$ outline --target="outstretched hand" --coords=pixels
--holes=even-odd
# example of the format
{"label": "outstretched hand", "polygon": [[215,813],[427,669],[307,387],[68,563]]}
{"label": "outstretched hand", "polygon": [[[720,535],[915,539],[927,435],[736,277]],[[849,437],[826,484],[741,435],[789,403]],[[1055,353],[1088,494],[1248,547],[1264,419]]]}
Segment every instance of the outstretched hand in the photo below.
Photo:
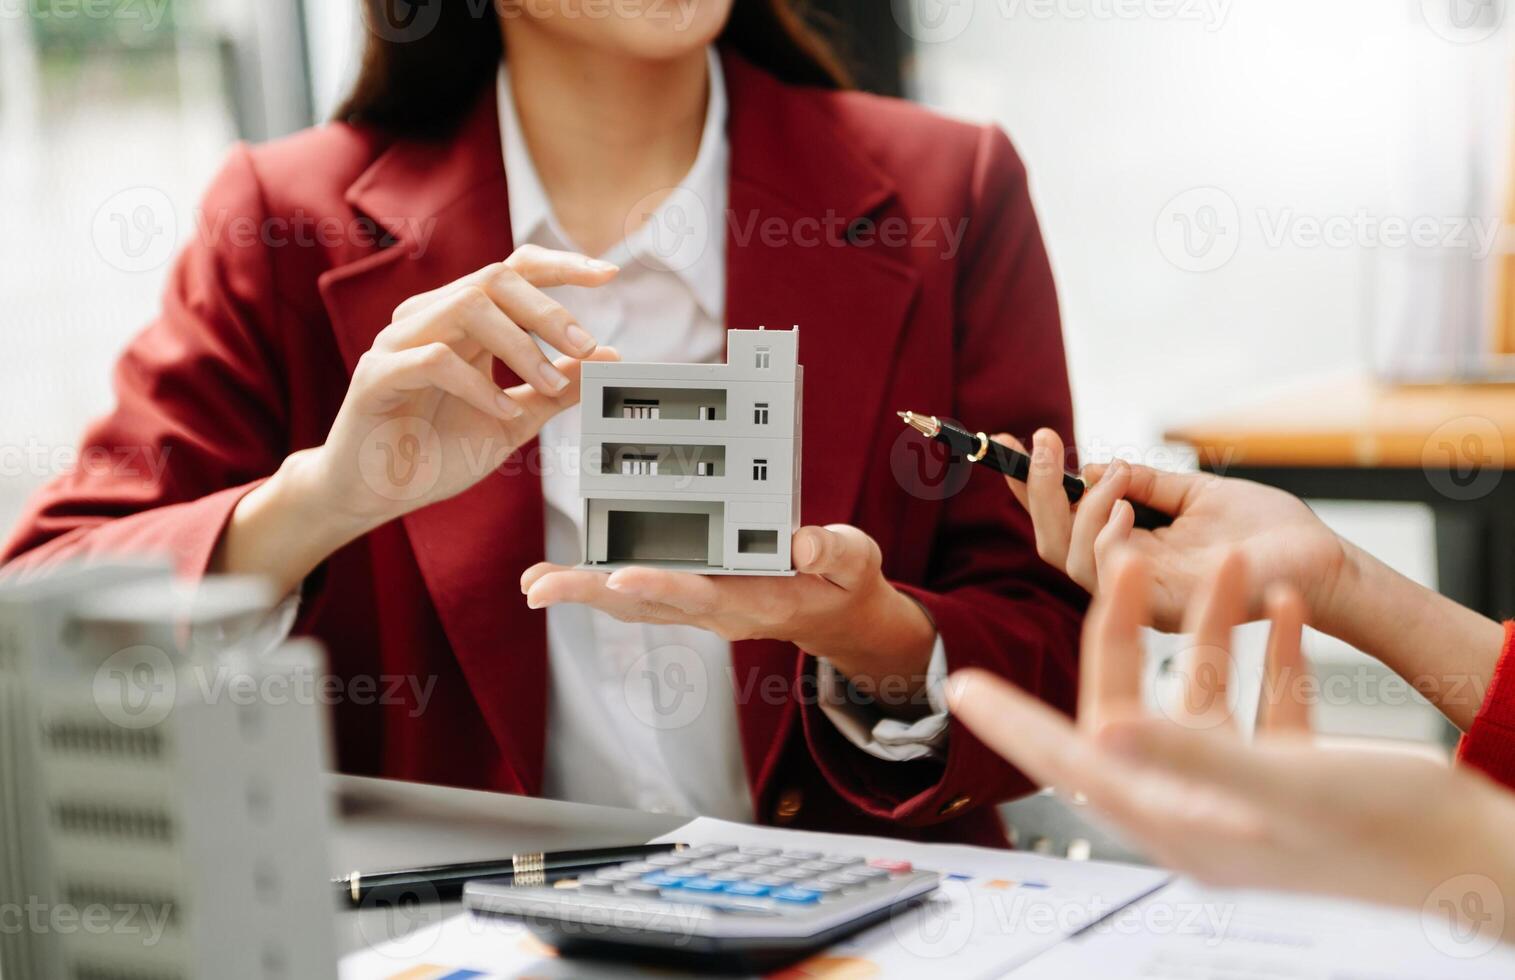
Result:
{"label": "outstretched hand", "polygon": [[1479,776],[1390,751],[1320,751],[1309,736],[1309,678],[1299,647],[1305,606],[1289,586],[1267,589],[1266,612],[1271,624],[1257,742],[1248,745],[1237,732],[1230,706],[1230,630],[1243,619],[1253,587],[1240,555],[1228,553],[1188,612],[1193,642],[1182,658],[1182,698],[1155,718],[1143,708],[1141,627],[1148,622],[1154,585],[1152,560],[1129,552],[1111,556],[1084,631],[1079,726],[1038,700],[981,670],[954,673],[947,690],[952,712],[987,744],[1041,783],[1084,796],[1094,809],[1158,862],[1214,884],[1317,892],[1420,908],[1441,885],[1461,874],[1481,874],[1507,890],[1515,886],[1515,852],[1495,829],[1515,821],[1515,802]]}

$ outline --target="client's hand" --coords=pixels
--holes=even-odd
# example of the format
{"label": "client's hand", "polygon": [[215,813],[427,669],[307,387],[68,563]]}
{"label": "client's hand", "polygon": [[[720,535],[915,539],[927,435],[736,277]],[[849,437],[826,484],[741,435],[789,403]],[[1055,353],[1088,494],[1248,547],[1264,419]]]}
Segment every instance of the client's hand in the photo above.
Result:
{"label": "client's hand", "polygon": [[870,536],[852,526],[803,527],[794,533],[791,547],[796,576],[717,576],[635,567],[612,572],[567,569],[547,563],[536,564],[522,575],[521,587],[533,609],[568,602],[587,604],[624,621],[691,625],[710,630],[728,640],[773,639],[792,642],[811,655],[826,658],[860,690],[877,698],[881,707],[906,715],[918,704],[936,635],[930,619],[916,602],[893,587],[883,576],[880,549]]}
{"label": "client's hand", "polygon": [[[1039,554],[1091,593],[1099,592],[1111,555],[1126,546],[1149,558],[1155,583],[1153,624],[1167,632],[1176,628],[1203,575],[1227,550],[1240,550],[1260,582],[1286,582],[1302,593],[1317,623],[1325,618],[1346,558],[1343,543],[1301,500],[1285,492],[1251,482],[1204,474],[1169,473],[1121,462],[1088,466],[1083,473],[1091,488],[1076,507],[1070,507],[1062,487],[1064,447],[1056,432],[1044,428],[1033,436],[1032,463],[1027,482],[1007,479],[1011,490],[1032,517]],[[1153,531],[1133,529],[1134,513],[1128,501],[1135,501],[1176,517],[1171,526]],[[1256,619],[1262,612],[1262,594],[1255,588],[1246,595],[1247,617]],[[995,441],[1025,451],[1012,436],[999,435]]]}
{"label": "client's hand", "polygon": [[1192,608],[1194,645],[1184,659],[1184,698],[1163,717],[1146,717],[1140,702],[1141,639],[1153,586],[1149,560],[1126,553],[1112,557],[1084,632],[1079,731],[1053,708],[978,670],[955,673],[947,688],[953,714],[992,747],[1039,782],[1076,793],[1160,863],[1216,884],[1311,891],[1420,908],[1442,886],[1460,875],[1482,875],[1492,888],[1504,889],[1506,913],[1515,916],[1515,849],[1499,830],[1515,824],[1515,801],[1481,777],[1415,757],[1383,751],[1323,751],[1312,746],[1304,696],[1310,689],[1300,653],[1302,603],[1291,588],[1270,589],[1265,605],[1271,623],[1259,741],[1249,746],[1235,732],[1227,705],[1229,630],[1241,619],[1249,591],[1245,567],[1235,554],[1228,556]]}

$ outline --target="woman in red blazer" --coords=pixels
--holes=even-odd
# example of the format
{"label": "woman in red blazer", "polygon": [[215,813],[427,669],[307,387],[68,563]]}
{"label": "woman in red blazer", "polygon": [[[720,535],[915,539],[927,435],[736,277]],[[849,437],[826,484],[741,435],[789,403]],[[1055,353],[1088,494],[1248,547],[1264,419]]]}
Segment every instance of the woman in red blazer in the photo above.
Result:
{"label": "woman in red blazer", "polygon": [[[14,569],[118,553],[170,553],[185,574],[256,572],[300,596],[297,630],[323,640],[337,678],[423,678],[429,697],[348,697],[335,708],[339,763],[346,771],[535,794],[542,790],[550,689],[546,606],[578,601],[625,619],[705,625],[731,642],[741,771],[756,819],[807,827],[1002,844],[994,804],[1031,787],[955,722],[933,750],[902,762],[861,751],[807,693],[822,657],[886,713],[916,714],[938,648],[954,667],[980,666],[1067,708],[1073,696],[1082,595],[1034,554],[1030,523],[994,482],[924,483],[892,411],[915,405],[1012,432],[1047,424],[1070,438],[1070,406],[1054,288],[1019,160],[1000,131],[946,121],[907,104],[844,91],[831,57],[781,0],[705,0],[588,17],[589,8],[527,3],[425,5],[410,23],[385,21],[387,5],[373,0],[363,71],[339,122],[232,154],[202,202],[201,232],[175,263],[160,318],[131,344],[116,371],[117,406],[84,441],[167,461],[160,473],[78,471],[41,492],[4,550]],[[618,269],[588,257],[618,243],[697,160],[718,66],[728,101],[724,281],[725,324],[801,324],[805,387],[802,527],[793,540],[796,578],[720,580],[648,573],[622,592],[545,565],[541,427],[576,401],[579,363],[607,357],[557,287],[607,288]],[[514,243],[495,78],[503,53],[524,140],[557,220],[585,255]]]}

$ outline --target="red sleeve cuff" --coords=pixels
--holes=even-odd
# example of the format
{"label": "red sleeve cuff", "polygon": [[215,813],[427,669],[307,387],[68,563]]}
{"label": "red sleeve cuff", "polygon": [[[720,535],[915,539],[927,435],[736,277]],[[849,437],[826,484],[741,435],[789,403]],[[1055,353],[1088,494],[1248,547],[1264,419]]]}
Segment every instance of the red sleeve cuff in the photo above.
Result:
{"label": "red sleeve cuff", "polygon": [[1505,623],[1504,645],[1480,710],[1460,744],[1457,755],[1458,761],[1479,770],[1508,787],[1515,788],[1515,658],[1511,657],[1515,644],[1515,621]]}

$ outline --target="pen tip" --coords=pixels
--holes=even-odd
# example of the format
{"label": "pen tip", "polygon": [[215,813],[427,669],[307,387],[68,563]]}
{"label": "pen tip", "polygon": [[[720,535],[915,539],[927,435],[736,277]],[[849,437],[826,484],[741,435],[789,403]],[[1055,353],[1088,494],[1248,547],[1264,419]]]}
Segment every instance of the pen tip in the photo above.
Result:
{"label": "pen tip", "polygon": [[896,413],[898,417],[902,419],[908,421],[913,414],[910,412],[901,411]]}

